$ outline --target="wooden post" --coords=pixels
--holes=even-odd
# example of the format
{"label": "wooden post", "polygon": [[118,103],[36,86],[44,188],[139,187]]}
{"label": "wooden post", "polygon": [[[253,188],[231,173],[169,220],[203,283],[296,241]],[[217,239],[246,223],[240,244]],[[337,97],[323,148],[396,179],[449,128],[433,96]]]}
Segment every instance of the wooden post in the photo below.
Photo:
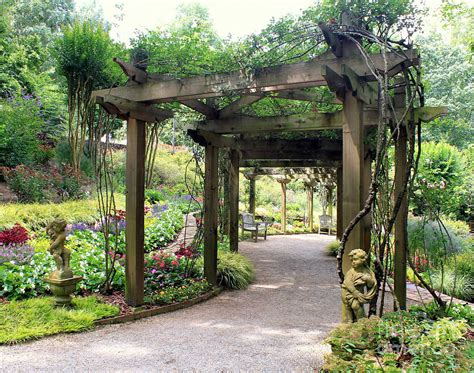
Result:
{"label": "wooden post", "polygon": [[[344,230],[361,209],[363,203],[362,197],[364,153],[363,134],[363,104],[357,97],[353,96],[351,91],[346,90],[343,110],[345,117],[345,122],[343,125],[343,199],[344,206],[343,215],[343,228]],[[343,258],[343,273],[347,272],[351,264],[348,254],[354,249],[361,248],[365,249],[363,239],[363,225],[360,221],[352,231],[345,246],[345,250]]]}
{"label": "wooden post", "polygon": [[282,230],[285,235],[286,233],[287,218],[286,199],[286,189],[287,183],[291,180],[284,178],[286,179],[282,179],[276,180],[280,183],[281,187],[281,220]]}
{"label": "wooden post", "polygon": [[127,214],[126,235],[126,285],[125,290],[126,300],[129,305],[136,306],[143,304],[144,290],[144,196],[145,162],[145,122],[131,118],[127,122],[127,144],[126,167],[126,210]]}
{"label": "wooden post", "polygon": [[255,219],[255,212],[256,192],[256,178],[255,176],[251,176],[250,178],[249,176],[249,211],[253,216]]}
{"label": "wooden post", "polygon": [[[371,162],[372,160],[369,152],[367,152],[363,162],[362,176],[361,195],[361,209],[366,201],[368,196],[371,182]],[[371,229],[372,215],[370,211],[361,221],[362,227],[362,244],[361,248],[368,252],[370,250],[371,242]]]}
{"label": "wooden post", "polygon": [[333,217],[333,187],[331,186],[327,186],[327,195],[328,211],[328,215],[332,217]]}
{"label": "wooden post", "polygon": [[213,285],[217,285],[217,234],[218,212],[218,148],[208,145],[205,148],[205,174],[204,197],[204,275],[208,282]]}
{"label": "wooden post", "polygon": [[313,233],[314,225],[314,217],[313,219],[314,211],[314,206],[313,202],[314,198],[314,192],[313,185],[311,184],[306,184],[307,200],[308,221],[308,225],[311,233],[312,231]]}
{"label": "wooden post", "polygon": [[341,240],[343,231],[343,176],[342,167],[338,167],[340,168],[337,168],[337,203],[336,207],[337,211],[337,220],[336,225],[337,229],[336,236],[338,240]]}
{"label": "wooden post", "polygon": [[230,250],[236,252],[238,251],[238,236],[239,214],[238,204],[239,200],[239,170],[240,156],[239,152],[235,150],[230,150],[229,188],[229,228]]}
{"label": "wooden post", "polygon": [[[406,276],[407,256],[406,258],[407,236],[408,204],[406,192],[405,192],[395,223],[395,244],[394,267],[394,289],[396,297],[402,310],[406,309]],[[407,136],[405,127],[400,126],[400,132],[395,147],[395,177],[394,198],[396,200],[403,189],[407,165]]]}

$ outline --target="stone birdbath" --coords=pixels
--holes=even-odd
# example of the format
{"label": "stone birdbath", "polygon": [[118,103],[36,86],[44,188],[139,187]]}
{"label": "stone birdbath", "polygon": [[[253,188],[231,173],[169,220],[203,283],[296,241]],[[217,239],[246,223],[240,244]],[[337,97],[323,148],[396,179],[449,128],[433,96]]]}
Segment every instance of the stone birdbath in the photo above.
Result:
{"label": "stone birdbath", "polygon": [[52,241],[49,251],[53,257],[55,261],[57,269],[47,276],[44,281],[49,284],[55,300],[55,305],[65,307],[71,306],[72,299],[71,294],[76,290],[76,284],[82,280],[83,278],[79,276],[74,276],[69,264],[70,264],[71,251],[64,246],[66,239],[65,229],[67,224],[65,220],[57,219],[52,222],[47,226],[46,230]]}

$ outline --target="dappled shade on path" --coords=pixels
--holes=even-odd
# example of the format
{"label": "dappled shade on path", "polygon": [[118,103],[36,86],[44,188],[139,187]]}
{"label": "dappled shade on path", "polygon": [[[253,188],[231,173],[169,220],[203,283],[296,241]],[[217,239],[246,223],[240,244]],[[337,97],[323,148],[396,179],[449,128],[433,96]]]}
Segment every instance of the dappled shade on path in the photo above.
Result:
{"label": "dappled shade on path", "polygon": [[[107,370],[144,370],[199,369],[205,371],[218,369],[274,371],[278,369],[286,370],[311,371],[322,364],[322,356],[330,350],[322,342],[326,335],[341,319],[340,294],[335,267],[335,259],[326,255],[325,246],[335,238],[321,235],[296,235],[292,236],[270,236],[267,241],[240,242],[240,252],[252,260],[257,270],[257,281],[246,291],[225,292],[216,298],[188,309],[158,316],[132,323],[103,327],[91,332],[74,335],[62,335],[23,345],[0,348],[0,370],[20,369],[63,370],[67,369],[100,371]],[[62,345],[64,352],[56,353]]]}

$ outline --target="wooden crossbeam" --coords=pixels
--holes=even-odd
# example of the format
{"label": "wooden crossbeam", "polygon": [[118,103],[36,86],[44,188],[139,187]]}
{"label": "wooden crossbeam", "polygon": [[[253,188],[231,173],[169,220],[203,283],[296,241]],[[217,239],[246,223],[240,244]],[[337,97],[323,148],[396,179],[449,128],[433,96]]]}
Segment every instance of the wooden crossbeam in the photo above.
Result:
{"label": "wooden crossbeam", "polygon": [[133,81],[140,84],[146,83],[148,79],[148,75],[147,72],[134,66],[133,65],[122,60],[118,58],[113,58],[113,61],[118,64],[124,73],[126,75]]}
{"label": "wooden crossbeam", "polygon": [[184,100],[180,101],[182,104],[206,116],[206,118],[210,119],[214,119],[218,118],[218,111],[216,110],[212,107],[196,99],[192,100]]}
{"label": "wooden crossbeam", "polygon": [[332,32],[328,26],[322,22],[319,22],[318,25],[320,28],[322,32],[326,42],[330,47],[333,53],[336,57],[342,57],[343,53],[342,52],[342,45],[338,37]]}
{"label": "wooden crossbeam", "polygon": [[222,119],[230,117],[241,110],[243,108],[250,105],[255,102],[259,101],[260,100],[265,96],[262,95],[247,95],[249,96],[244,96],[238,99],[219,111],[219,113],[218,118]]}
{"label": "wooden crossbeam", "polygon": [[281,167],[285,168],[286,167],[333,167],[337,168],[342,166],[341,160],[310,159],[296,160],[286,160],[275,159],[271,160],[240,160],[240,167]]}
{"label": "wooden crossbeam", "polygon": [[99,104],[104,107],[107,112],[111,114],[114,114],[123,119],[133,118],[139,120],[151,123],[155,122],[159,122],[173,117],[173,112],[169,110],[159,109],[152,106],[137,102],[131,101],[110,95],[106,95],[102,97],[94,97],[95,103]]}
{"label": "wooden crossbeam", "polygon": [[[145,102],[164,102],[186,100],[208,97],[218,97],[227,95],[231,93],[237,93],[253,95],[268,92],[285,90],[311,86],[319,86],[326,85],[326,81],[321,72],[321,66],[326,65],[339,74],[343,64],[350,66],[358,75],[372,81],[374,78],[363,57],[359,55],[338,58],[325,55],[321,58],[317,58],[311,61],[247,71],[240,71],[222,74],[213,74],[189,78],[160,81],[149,81],[139,85],[106,89],[93,92],[93,96],[103,96],[108,94],[134,101]],[[402,63],[404,67],[419,63],[418,51],[407,49],[405,58],[401,53],[386,53],[387,61],[389,71],[396,71]],[[380,54],[371,54],[369,60],[373,61],[375,69],[384,70],[384,57]]]}
{"label": "wooden crossbeam", "polygon": [[309,92],[298,89],[294,89],[296,90],[282,91],[277,93],[275,97],[284,99],[304,101],[315,102],[327,103],[336,104],[342,104],[341,100],[337,99],[338,98],[333,98],[329,100],[325,99],[321,94],[313,92]]}
{"label": "wooden crossbeam", "polygon": [[[345,120],[341,112],[331,113],[324,113],[312,112],[310,113],[284,116],[270,117],[258,117],[242,116],[220,120],[210,120],[196,123],[193,128],[200,129],[221,134],[258,133],[301,131],[308,131],[328,129],[341,129]],[[378,124],[378,113],[375,111],[368,111],[364,113],[364,122],[369,126]]]}
{"label": "wooden crossbeam", "polygon": [[358,76],[356,72],[347,65],[342,65],[342,75],[346,83],[347,88],[352,91],[354,96],[356,96],[366,104],[371,105],[376,98],[377,100],[377,90],[369,83],[359,76]]}

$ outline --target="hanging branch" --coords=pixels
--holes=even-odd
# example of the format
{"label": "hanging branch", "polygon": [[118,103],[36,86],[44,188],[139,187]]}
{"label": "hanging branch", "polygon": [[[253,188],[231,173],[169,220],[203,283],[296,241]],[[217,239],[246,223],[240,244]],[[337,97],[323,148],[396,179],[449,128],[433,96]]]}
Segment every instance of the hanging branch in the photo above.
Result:
{"label": "hanging branch", "polygon": [[[104,242],[105,277],[101,287],[102,291],[109,292],[112,290],[113,284],[117,269],[116,268],[120,235],[119,217],[117,211],[114,190],[113,172],[114,168],[112,151],[110,147],[109,140],[113,122],[115,117],[107,113],[102,107],[98,111],[96,124],[91,127],[90,137],[91,147],[91,158],[94,166],[96,181],[96,186],[99,209],[100,222],[99,226],[103,234]],[[101,140],[105,134],[105,141]]]}
{"label": "hanging branch", "polygon": [[145,161],[145,188],[149,190],[152,186],[154,168],[160,135],[163,129],[160,123],[156,122],[146,127],[146,138]]}

